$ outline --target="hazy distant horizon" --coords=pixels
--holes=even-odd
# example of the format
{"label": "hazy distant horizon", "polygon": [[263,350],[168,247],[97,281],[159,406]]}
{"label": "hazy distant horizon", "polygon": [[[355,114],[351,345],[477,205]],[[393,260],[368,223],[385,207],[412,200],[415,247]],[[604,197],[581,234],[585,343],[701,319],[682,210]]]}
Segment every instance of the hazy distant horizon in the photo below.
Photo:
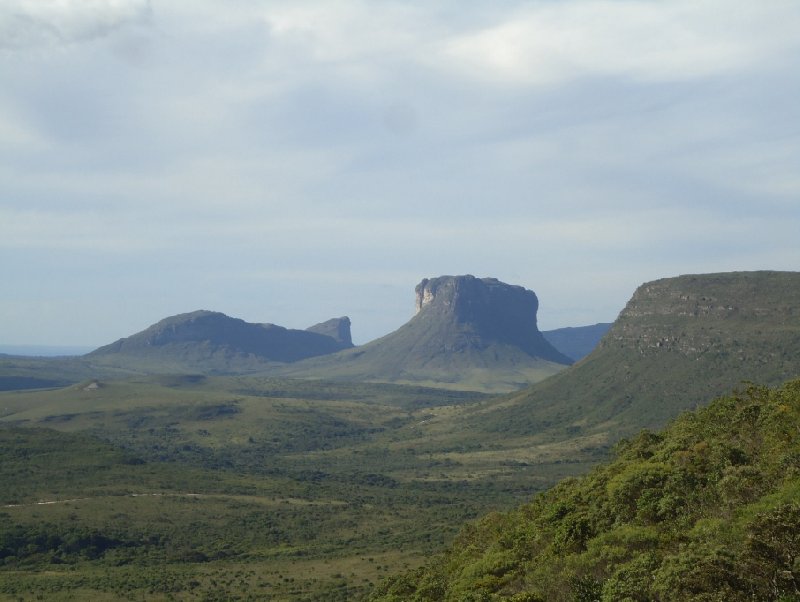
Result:
{"label": "hazy distant horizon", "polygon": [[46,357],[69,356],[83,355],[95,349],[97,347],[81,345],[58,345],[54,346],[50,345],[10,345],[0,344],[0,354],[9,355],[39,357]]}

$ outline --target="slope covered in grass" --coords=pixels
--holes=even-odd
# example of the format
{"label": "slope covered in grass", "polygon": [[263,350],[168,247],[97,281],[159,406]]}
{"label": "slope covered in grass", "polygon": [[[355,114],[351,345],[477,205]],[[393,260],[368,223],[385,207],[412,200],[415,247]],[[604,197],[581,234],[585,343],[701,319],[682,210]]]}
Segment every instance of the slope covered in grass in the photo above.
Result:
{"label": "slope covered in grass", "polygon": [[418,566],[427,555],[442,549],[463,523],[493,509],[513,508],[566,475],[586,471],[587,464],[563,463],[556,450],[543,450],[536,462],[509,462],[506,451],[429,435],[467,407],[490,400],[486,395],[397,385],[293,380],[259,377],[206,377],[198,375],[162,375],[82,384],[62,389],[0,392],[0,599],[96,600],[137,599],[221,600],[246,599],[327,601],[356,599],[393,569]]}
{"label": "slope covered in grass", "polygon": [[552,431],[554,436],[583,436],[606,433],[610,442],[644,428],[660,428],[681,412],[734,389],[743,379],[772,386],[800,376],[800,272],[734,272],[676,277],[649,282],[639,287],[597,348],[581,362],[499,404],[491,411],[480,413],[459,428],[484,430],[487,437],[500,432],[504,436]]}
{"label": "slope covered in grass", "polygon": [[567,480],[513,512],[492,514],[464,529],[448,551],[419,569],[384,583],[371,599],[385,601],[513,600],[517,602],[552,601],[694,601],[800,600],[800,380],[775,389],[752,386],[743,392],[715,400],[708,408],[681,416],[662,433],[644,432],[618,445],[616,459],[581,478]]}

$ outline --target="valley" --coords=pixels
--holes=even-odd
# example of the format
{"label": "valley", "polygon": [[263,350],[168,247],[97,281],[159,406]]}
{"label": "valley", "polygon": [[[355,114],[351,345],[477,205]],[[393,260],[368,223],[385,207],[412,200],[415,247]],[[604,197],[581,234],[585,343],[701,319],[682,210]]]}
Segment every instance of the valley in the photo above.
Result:
{"label": "valley", "polygon": [[[258,346],[240,354],[235,345],[253,345],[264,329],[205,312],[164,322],[148,335],[78,358],[0,357],[0,450],[0,599],[354,600],[373,595],[385,600],[445,599],[434,595],[403,598],[424,581],[448,582],[454,601],[469,587],[492,595],[521,594],[528,590],[466,567],[495,544],[488,533],[476,538],[475,556],[461,557],[448,546],[466,541],[476,519],[490,530],[494,521],[556,486],[558,492],[611,456],[621,438],[636,438],[643,428],[661,429],[682,413],[754,384],[777,386],[800,375],[800,275],[788,272],[743,272],[662,279],[641,285],[610,328],[577,330],[566,333],[602,337],[595,349],[572,365],[537,331],[535,294],[491,279],[451,277],[423,281],[418,288],[418,313],[404,328],[366,345],[283,363],[257,357]],[[550,378],[498,395],[521,362],[525,369],[556,365]],[[350,324],[339,318],[317,326],[313,335],[348,345]],[[485,579],[478,585],[441,569],[439,554],[449,549],[446,557]],[[226,338],[226,329],[197,328],[196,318],[234,326],[235,338]],[[516,557],[514,568],[498,572],[524,580],[525,559]],[[794,408],[794,388],[773,396]],[[611,573],[596,573],[595,594]],[[151,354],[145,341],[167,341]]]}
{"label": "valley", "polygon": [[[565,476],[582,472],[604,454],[601,448],[565,463],[561,451],[542,442],[533,454],[533,441],[485,443],[466,442],[447,427],[462,413],[492,399],[482,394],[389,385],[315,383],[270,378],[164,376],[81,385],[59,390],[3,393],[0,397],[2,420],[3,541],[5,594],[16,596],[46,590],[68,599],[88,595],[172,596],[207,600],[231,568],[260,576],[225,586],[225,599],[348,599],[365,592],[392,570],[414,566],[452,539],[459,525],[490,510],[513,507]],[[8,541],[19,529],[30,529],[25,538],[12,549]],[[109,540],[107,549],[92,543],[92,536]],[[88,550],[69,541],[84,535]],[[78,587],[70,578],[77,568],[82,576]]]}

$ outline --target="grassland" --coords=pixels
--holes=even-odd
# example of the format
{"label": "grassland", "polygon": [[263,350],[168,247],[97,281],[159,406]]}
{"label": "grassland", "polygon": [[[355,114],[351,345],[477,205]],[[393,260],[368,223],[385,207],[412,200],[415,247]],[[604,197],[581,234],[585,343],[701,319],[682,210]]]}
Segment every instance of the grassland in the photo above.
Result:
{"label": "grassland", "polygon": [[0,481],[4,485],[0,494],[0,595],[12,599],[238,599],[313,600],[357,599],[390,573],[414,567],[451,540],[462,523],[488,511],[513,507],[564,476],[582,472],[605,452],[605,441],[564,443],[524,438],[479,441],[452,429],[463,413],[475,411],[494,400],[481,394],[407,386],[302,381],[249,377],[162,376],[102,382],[94,389],[88,382],[62,389],[0,393]]}

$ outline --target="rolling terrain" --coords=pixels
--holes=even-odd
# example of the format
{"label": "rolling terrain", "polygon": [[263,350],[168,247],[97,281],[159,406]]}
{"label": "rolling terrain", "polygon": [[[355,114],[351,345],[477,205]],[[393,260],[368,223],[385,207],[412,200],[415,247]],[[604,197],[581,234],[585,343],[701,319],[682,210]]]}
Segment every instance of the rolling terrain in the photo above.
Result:
{"label": "rolling terrain", "polygon": [[48,591],[48,599],[187,599],[351,600],[365,593],[391,571],[414,566],[451,539],[458,525],[487,511],[519,504],[564,476],[584,472],[590,464],[564,463],[557,450],[542,448],[537,464],[509,462],[501,452],[489,457],[474,452],[494,449],[491,443],[474,441],[469,447],[442,436],[432,444],[427,425],[490,399],[483,394],[395,385],[290,380],[262,377],[207,377],[199,375],[162,375],[111,381],[90,381],[63,389],[0,393],[0,506],[0,597],[29,599]]}
{"label": "rolling terrain", "polygon": [[[4,485],[0,513],[0,597],[32,599],[46,591],[49,599],[208,599],[347,600],[368,594],[384,577],[414,568],[449,544],[461,524],[491,510],[509,510],[566,477],[582,474],[606,458],[619,438],[666,424],[683,410],[695,408],[749,380],[774,385],[800,375],[800,273],[752,272],[687,276],[656,281],[641,286],[594,351],[578,363],[525,390],[501,396],[439,388],[321,378],[293,379],[271,375],[125,374],[120,368],[102,367],[108,376],[86,376],[86,358],[73,358],[57,364],[64,378],[81,374],[86,381],[57,389],[0,392],[0,480]],[[456,360],[490,346],[482,325],[503,333],[503,327],[481,316],[487,305],[473,302],[454,312],[459,283],[443,279],[444,288],[418,286],[419,312],[391,344],[422,352],[446,340]],[[488,596],[517,581],[532,583],[518,557],[497,582],[473,566],[459,577],[435,567],[380,587],[381,595],[403,599],[396,587],[418,586],[427,576],[454,592],[473,575],[484,578]],[[594,596],[613,576],[578,558],[574,576]],[[492,548],[491,536],[482,534],[466,557],[451,553],[453,571],[483,555],[483,543]],[[39,378],[34,360],[3,358]],[[348,356],[354,349],[292,364],[296,366]],[[530,318],[530,291],[521,291],[523,314]],[[794,393],[764,393],[747,403]]]}

